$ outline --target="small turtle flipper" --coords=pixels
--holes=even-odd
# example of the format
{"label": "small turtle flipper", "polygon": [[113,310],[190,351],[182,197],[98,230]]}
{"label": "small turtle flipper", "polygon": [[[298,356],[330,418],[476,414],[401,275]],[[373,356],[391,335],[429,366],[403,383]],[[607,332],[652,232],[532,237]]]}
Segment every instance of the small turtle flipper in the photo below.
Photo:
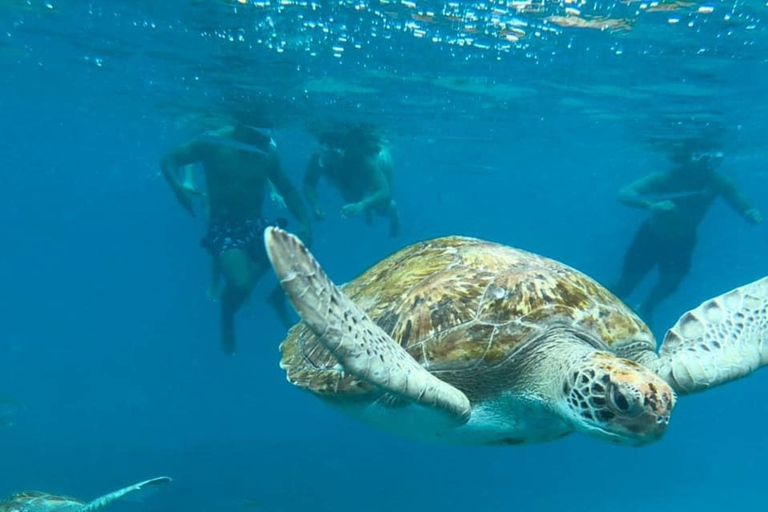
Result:
{"label": "small turtle flipper", "polygon": [[167,477],[159,477],[141,482],[110,493],[100,497],[84,505],[78,512],[92,512],[105,506],[129,494],[144,491],[151,491],[158,487],[171,482],[171,478]]}
{"label": "small turtle flipper", "polygon": [[416,361],[398,344],[393,340],[356,304],[331,282],[318,263],[298,238],[278,228],[269,227],[265,232],[266,250],[273,267],[287,295],[297,312],[325,348],[329,350],[347,372],[372,384],[389,393],[444,412],[457,424],[464,424],[470,417],[470,403],[464,393],[434,376]]}
{"label": "small turtle flipper", "polygon": [[689,394],[705,390],[745,376],[768,363],[768,276],[706,301],[696,308],[684,314],[667,333],[661,346],[654,370],[680,394]]}

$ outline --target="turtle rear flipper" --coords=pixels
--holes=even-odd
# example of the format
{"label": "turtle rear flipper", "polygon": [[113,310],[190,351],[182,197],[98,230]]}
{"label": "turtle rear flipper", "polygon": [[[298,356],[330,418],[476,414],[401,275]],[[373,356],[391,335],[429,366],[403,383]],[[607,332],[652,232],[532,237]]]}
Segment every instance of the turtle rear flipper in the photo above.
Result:
{"label": "turtle rear flipper", "polygon": [[445,413],[456,424],[466,423],[470,415],[470,402],[464,393],[433,375],[417,362],[329,279],[313,256],[298,238],[278,228],[270,227],[265,230],[266,250],[273,268],[294,308],[321,343],[339,362],[345,371],[378,387],[384,391]]}
{"label": "turtle rear flipper", "polygon": [[158,477],[141,482],[118,490],[97,498],[83,506],[78,512],[92,512],[105,506],[131,493],[146,492],[155,490],[159,487],[172,481],[170,477]]}
{"label": "turtle rear flipper", "polygon": [[680,394],[689,394],[705,390],[745,376],[768,363],[768,276],[706,301],[696,308],[684,314],[667,333],[659,352],[655,370]]}

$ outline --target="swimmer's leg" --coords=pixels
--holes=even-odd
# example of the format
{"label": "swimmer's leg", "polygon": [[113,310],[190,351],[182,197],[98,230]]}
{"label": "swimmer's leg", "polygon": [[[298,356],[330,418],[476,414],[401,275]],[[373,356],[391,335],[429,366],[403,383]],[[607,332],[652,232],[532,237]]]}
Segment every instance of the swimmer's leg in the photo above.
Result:
{"label": "swimmer's leg", "polygon": [[226,354],[233,355],[236,351],[235,322],[235,315],[242,307],[248,298],[256,281],[256,275],[254,265],[246,250],[236,249],[230,249],[222,253],[217,260],[218,268],[225,281],[225,286],[221,295],[221,347]]}
{"label": "swimmer's leg", "polygon": [[657,256],[658,246],[661,242],[657,241],[655,236],[651,232],[647,224],[643,224],[637,232],[625,255],[619,280],[609,289],[620,298],[625,299],[637,286],[640,282],[650,271],[657,262]]}
{"label": "swimmer's leg", "polygon": [[650,325],[653,320],[653,314],[656,308],[661,302],[674,294],[691,269],[693,250],[696,243],[695,236],[688,240],[680,240],[671,247],[667,247],[662,253],[659,262],[659,279],[646,300],[641,306],[639,312],[642,318]]}
{"label": "swimmer's leg", "polygon": [[285,329],[289,329],[295,322],[291,315],[285,295],[282,288],[279,283],[278,283],[269,294],[266,301],[276,314],[282,325]]}
{"label": "swimmer's leg", "polygon": [[388,209],[387,214],[390,220],[390,237],[398,237],[401,231],[400,214],[396,202],[393,200],[391,200]]}

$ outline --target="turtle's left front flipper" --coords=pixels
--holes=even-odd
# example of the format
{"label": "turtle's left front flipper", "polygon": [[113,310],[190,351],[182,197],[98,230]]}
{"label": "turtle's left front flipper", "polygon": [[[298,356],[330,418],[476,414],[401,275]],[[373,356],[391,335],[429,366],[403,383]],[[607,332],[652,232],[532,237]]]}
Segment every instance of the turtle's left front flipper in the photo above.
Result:
{"label": "turtle's left front flipper", "polygon": [[680,394],[688,394],[702,391],[745,376],[768,363],[768,276],[706,301],[696,308],[684,314],[667,333],[660,349],[656,372],[663,378]]}
{"label": "turtle's left front flipper", "polygon": [[147,492],[151,492],[164,485],[172,481],[170,477],[158,477],[141,482],[110,493],[100,497],[86,504],[77,512],[92,512],[105,506],[132,493]]}

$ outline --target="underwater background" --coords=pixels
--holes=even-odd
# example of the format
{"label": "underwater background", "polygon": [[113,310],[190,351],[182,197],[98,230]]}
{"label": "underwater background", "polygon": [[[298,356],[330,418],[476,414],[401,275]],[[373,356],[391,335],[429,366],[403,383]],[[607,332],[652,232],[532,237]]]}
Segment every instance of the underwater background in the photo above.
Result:
{"label": "underwater background", "polygon": [[[396,197],[402,213],[403,235],[391,240],[381,218],[373,226],[340,217],[341,198],[328,188],[321,190],[330,218],[314,225],[314,253],[337,284],[351,280],[370,265],[407,244],[441,235],[460,234],[493,240],[558,259],[608,284],[617,277],[623,254],[646,213],[619,205],[615,194],[627,183],[670,164],[662,148],[677,139],[701,137],[716,140],[726,154],[722,170],[734,178],[759,209],[768,212],[768,5],[762,1],[666,2],[319,1],[0,1],[0,290],[0,395],[4,426],[0,428],[0,497],[26,488],[53,491],[88,499],[145,478],[168,474],[175,482],[143,504],[117,503],[113,510],[258,511],[575,510],[739,510],[763,508],[768,436],[768,371],[679,402],[664,440],[641,448],[615,446],[578,434],[547,444],[500,448],[439,446],[406,441],[343,416],[286,382],[277,348],[286,333],[262,299],[276,281],[267,274],[238,318],[239,354],[227,359],[218,348],[218,307],[205,296],[210,256],[198,246],[205,225],[179,208],[160,173],[158,161],[166,151],[210,128],[220,113],[257,105],[276,120],[275,136],[286,172],[297,185],[314,144],[306,126],[327,120],[367,121],[383,126],[392,138]],[[693,269],[675,296],[661,304],[652,327],[659,340],[682,313],[706,299],[765,275],[766,226],[751,227],[718,199],[700,228]],[[633,305],[648,292],[649,280],[627,302]]]}

